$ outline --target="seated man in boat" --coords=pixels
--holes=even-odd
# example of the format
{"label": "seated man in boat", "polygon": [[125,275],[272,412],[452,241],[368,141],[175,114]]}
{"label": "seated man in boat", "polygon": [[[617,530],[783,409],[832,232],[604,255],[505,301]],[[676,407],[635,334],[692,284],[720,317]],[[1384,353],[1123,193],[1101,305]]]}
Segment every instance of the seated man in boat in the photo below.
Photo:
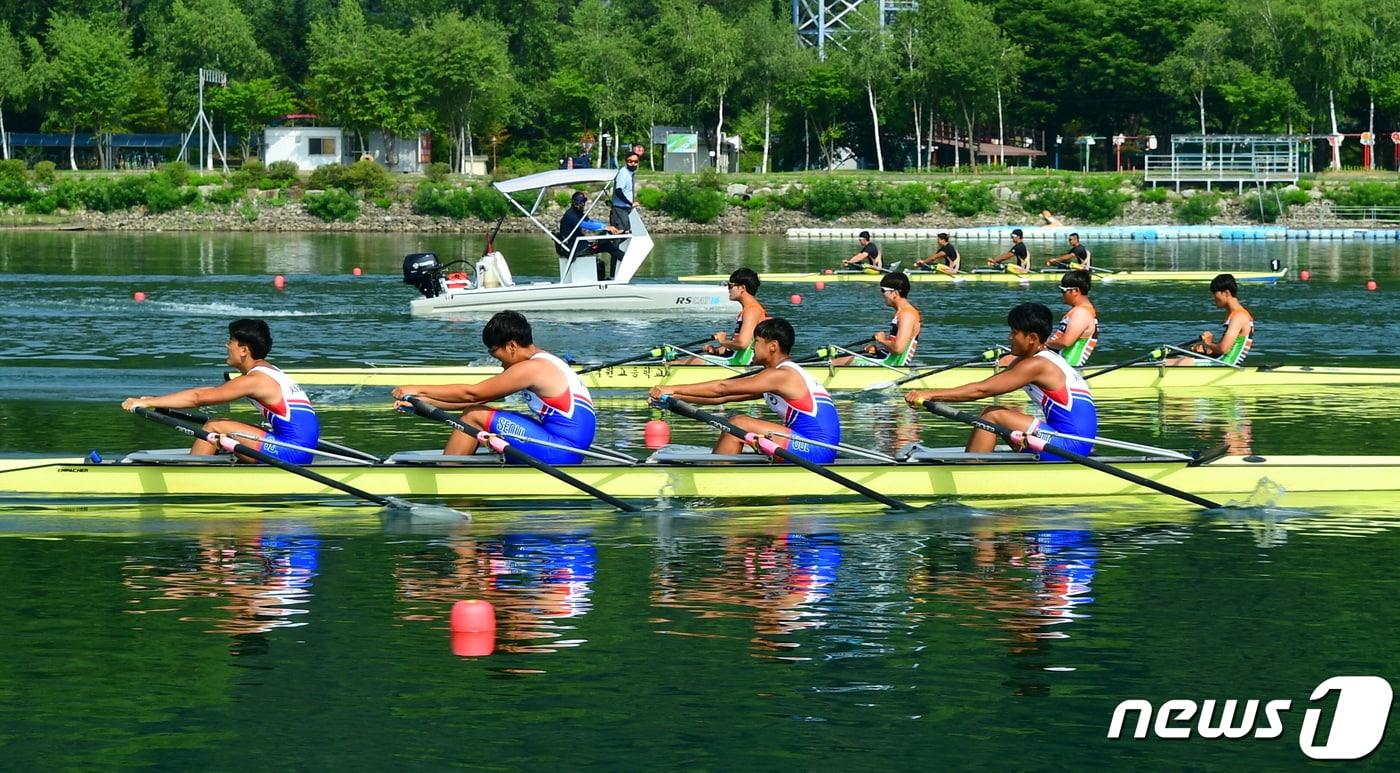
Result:
{"label": "seated man in boat", "polygon": [[926,258],[915,262],[914,267],[916,269],[928,266],[942,273],[949,274],[957,274],[960,269],[960,255],[956,246],[952,244],[948,233],[939,233],[936,238],[938,246],[934,253]]}
{"label": "seated man in boat", "polygon": [[988,266],[1003,266],[1007,273],[1024,274],[1029,273],[1031,269],[1031,262],[1027,246],[1024,243],[1022,229],[1018,228],[1011,232],[1012,246],[1005,252],[997,257],[987,259]]}
{"label": "seated man in boat", "polygon": [[741,304],[741,310],[736,317],[736,327],[731,335],[719,330],[714,335],[715,343],[704,346],[705,355],[676,362],[683,365],[718,364],[737,368],[748,367],[753,360],[754,330],[767,317],[766,310],[755,297],[760,285],[760,279],[754,271],[745,266],[733,271],[726,283],[730,299]]}
{"label": "seated man in boat", "polygon": [[[499,435],[525,453],[548,464],[571,464],[581,462],[582,455],[569,449],[586,449],[593,443],[596,430],[596,416],[589,392],[577,375],[564,361],[534,344],[531,326],[523,315],[510,310],[494,314],[482,330],[482,340],[491,356],[501,362],[504,372],[479,383],[469,385],[397,386],[392,393],[398,408],[408,407],[403,398],[414,395],[443,410],[462,411],[462,420],[470,426]],[[471,455],[477,450],[477,437],[454,430],[444,449],[444,455]],[[486,403],[523,391],[532,415],[493,408]]]}
{"label": "seated man in boat", "polygon": [[[268,325],[262,319],[239,319],[228,325],[227,363],[241,374],[217,386],[186,389],[158,397],[146,396],[129,398],[122,403],[123,409],[130,411],[138,407],[183,409],[222,404],[246,397],[261,411],[271,430],[230,419],[215,419],[204,424],[205,431],[221,434],[241,433],[253,439],[237,438],[238,442],[290,463],[307,464],[314,458],[308,449],[314,449],[319,444],[319,421],[304,391],[288,376],[265,359],[272,346],[273,340]],[[220,450],[212,443],[200,438],[193,443],[191,455],[212,455]]]}
{"label": "seated man in boat", "polygon": [[[722,379],[691,385],[654,387],[649,395],[653,401],[672,395],[688,402],[701,405],[714,405],[762,398],[782,420],[782,425],[741,414],[729,418],[740,429],[760,435],[775,433],[772,439],[793,453],[813,462],[824,464],[834,461],[841,436],[840,420],[831,397],[823,387],[789,357],[796,338],[792,326],[782,318],[769,318],[760,323],[755,331],[754,362],[763,366],[762,370],[744,376]],[[742,440],[722,432],[713,450],[719,454],[739,453],[742,449]]]}
{"label": "seated man in boat", "polygon": [[908,299],[911,285],[908,276],[901,272],[893,272],[882,276],[879,287],[884,304],[896,311],[887,332],[882,330],[874,333],[875,344],[867,348],[868,358],[850,355],[832,360],[834,365],[875,366],[882,365],[897,368],[906,368],[917,350],[919,334],[921,330],[921,314]]}
{"label": "seated man in boat", "polygon": [[881,249],[871,240],[869,231],[863,231],[857,236],[861,248],[853,255],[841,261],[841,269],[855,269],[867,263],[872,267],[878,269],[883,267]]}
{"label": "seated man in boat", "polygon": [[1081,244],[1078,233],[1072,233],[1068,235],[1069,248],[1067,252],[1047,261],[1047,266],[1062,266],[1067,264],[1070,269],[1083,269],[1087,271],[1092,271],[1091,265],[1092,255],[1090,251]]}
{"label": "seated man in boat", "polygon": [[[1097,413],[1088,384],[1059,354],[1046,347],[1051,335],[1051,313],[1048,307],[1037,303],[1022,303],[1008,313],[1010,350],[1015,359],[1007,369],[985,379],[951,389],[910,391],[905,395],[909,406],[920,407],[925,401],[964,402],[999,396],[1021,388],[1040,406],[1044,416],[1043,425],[1048,429],[1087,438],[1097,435]],[[1032,433],[1043,422],[1018,409],[1004,406],[989,406],[980,413],[984,419],[1007,428]],[[966,446],[968,452],[991,452],[995,449],[996,435],[977,428],[972,433]],[[1086,456],[1092,451],[1092,444],[1056,438],[1055,444]],[[1048,453],[1041,456],[1042,461],[1064,461]]]}
{"label": "seated man in boat", "polygon": [[571,204],[562,215],[557,236],[556,253],[561,257],[605,252],[612,258],[609,264],[598,258],[599,279],[611,279],[615,274],[618,264],[622,261],[624,253],[618,240],[608,239],[597,241],[579,240],[586,233],[620,233],[618,228],[585,218],[586,194],[576,191],[571,198]]}
{"label": "seated man in boat", "polygon": [[1210,289],[1215,307],[1227,310],[1227,315],[1219,341],[1215,340],[1213,332],[1202,331],[1199,343],[1191,347],[1192,351],[1207,355],[1207,359],[1185,356],[1165,361],[1169,365],[1202,366],[1226,365],[1241,366],[1252,346],[1255,326],[1253,317],[1238,299],[1238,285],[1234,275],[1226,273],[1218,275],[1211,281]]}
{"label": "seated man in boat", "polygon": [[1083,270],[1073,270],[1065,274],[1059,281],[1059,290],[1068,309],[1055,328],[1046,344],[1048,348],[1058,352],[1072,368],[1080,368],[1086,365],[1097,344],[1098,327],[1096,309],[1089,298],[1092,274]]}

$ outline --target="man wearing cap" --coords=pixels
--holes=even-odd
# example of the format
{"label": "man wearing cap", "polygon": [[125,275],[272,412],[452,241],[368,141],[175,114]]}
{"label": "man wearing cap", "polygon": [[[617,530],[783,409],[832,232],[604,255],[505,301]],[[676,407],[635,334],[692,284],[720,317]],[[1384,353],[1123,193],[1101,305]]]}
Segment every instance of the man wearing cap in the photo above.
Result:
{"label": "man wearing cap", "polygon": [[855,268],[867,262],[874,268],[882,268],[882,260],[880,248],[871,241],[871,235],[869,231],[862,231],[858,236],[860,250],[849,258],[842,260],[841,268]]}
{"label": "man wearing cap", "polygon": [[1023,241],[1023,229],[1017,228],[1011,232],[1012,245],[1006,252],[994,258],[988,258],[988,266],[1003,266],[1008,273],[1025,274],[1030,272],[1031,266],[1028,250]]}
{"label": "man wearing cap", "polygon": [[616,233],[630,233],[630,214],[636,204],[635,193],[635,175],[639,162],[639,155],[634,152],[630,152],[625,158],[625,164],[617,173],[613,182],[613,191],[611,203],[610,225],[617,229]]}
{"label": "man wearing cap", "polygon": [[580,242],[580,237],[586,233],[619,233],[618,229],[613,226],[589,219],[584,215],[588,197],[583,192],[574,192],[571,198],[571,205],[566,208],[560,222],[557,238],[556,252],[561,258],[579,254],[592,254],[606,251],[611,257],[610,264],[605,264],[600,258],[598,275],[602,279],[610,279],[615,275],[616,269],[624,254],[617,240],[587,241]]}

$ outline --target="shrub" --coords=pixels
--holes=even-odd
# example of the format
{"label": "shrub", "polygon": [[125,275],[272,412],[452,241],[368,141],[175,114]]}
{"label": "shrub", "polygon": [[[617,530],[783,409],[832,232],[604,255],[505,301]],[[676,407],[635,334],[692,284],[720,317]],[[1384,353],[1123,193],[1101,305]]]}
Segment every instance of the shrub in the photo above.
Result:
{"label": "shrub", "polygon": [[805,193],[806,209],[814,216],[825,219],[833,219],[859,211],[862,207],[863,197],[860,190],[853,184],[842,180],[828,178],[817,180],[808,187]]}
{"label": "shrub", "polygon": [[1358,182],[1345,186],[1332,189],[1325,194],[1328,199],[1341,206],[1391,207],[1400,206],[1400,183],[1368,182]]}
{"label": "shrub", "polygon": [[426,178],[430,181],[440,182],[446,180],[451,173],[451,167],[448,163],[442,162],[432,162],[425,171]]}
{"label": "shrub", "polygon": [[24,179],[17,180],[8,176],[0,178],[0,204],[22,204],[28,202],[33,196],[33,191]]}
{"label": "shrub", "polygon": [[30,214],[45,215],[51,214],[59,208],[59,200],[57,195],[51,192],[30,199],[25,205],[25,211]]}
{"label": "shrub", "polygon": [[725,189],[725,184],[716,170],[713,166],[705,166],[699,173],[695,181],[695,185],[700,188],[718,191]]}
{"label": "shrub", "polygon": [[266,177],[271,180],[286,183],[297,181],[300,171],[295,162],[283,160],[274,162],[266,167]]}
{"label": "shrub", "polygon": [[[553,200],[561,208],[570,206],[572,193],[568,191],[557,191],[554,195]],[[640,200],[642,191],[640,189],[637,194]],[[647,206],[645,202],[643,202],[643,206]]]}
{"label": "shrub", "polygon": [[53,161],[43,160],[36,163],[33,168],[33,172],[35,181],[44,185],[52,185],[56,178],[56,166]]}
{"label": "shrub", "polygon": [[169,181],[172,185],[177,187],[189,184],[190,173],[190,168],[189,164],[183,161],[178,160],[160,164],[159,173]]}
{"label": "shrub", "polygon": [[153,214],[171,211],[191,203],[198,195],[195,189],[177,187],[161,176],[152,175],[145,186],[145,197],[144,202],[148,211]]}
{"label": "shrub", "polygon": [[302,200],[303,205],[310,214],[327,222],[339,221],[346,222],[352,222],[357,219],[360,209],[358,200],[344,189],[333,188],[322,193],[307,194]]}
{"label": "shrub", "polygon": [[90,211],[109,212],[127,209],[144,204],[146,199],[146,177],[130,176],[116,179],[108,178],[98,178],[87,180],[78,191],[78,203]]}
{"label": "shrub", "polygon": [[85,185],[77,178],[64,178],[51,187],[49,193],[56,198],[58,208],[69,210],[75,209],[82,204],[82,193]]}
{"label": "shrub", "polygon": [[313,170],[307,183],[308,189],[323,190],[329,190],[333,188],[341,188],[345,187],[342,181],[347,168],[344,164],[333,163],[320,166]]}
{"label": "shrub", "polygon": [[245,161],[239,169],[230,175],[230,182],[236,187],[242,189],[258,187],[266,178],[266,169],[261,162],[255,159],[250,159]]}
{"label": "shrub", "polygon": [[801,211],[807,208],[807,195],[805,190],[797,186],[790,186],[785,190],[775,193],[773,197],[776,204],[784,210]]}
{"label": "shrub", "polygon": [[224,186],[209,192],[207,200],[211,203],[221,205],[229,205],[240,199],[246,197],[245,191],[236,187]]}
{"label": "shrub", "polygon": [[1166,188],[1156,187],[1142,190],[1138,195],[1139,201],[1146,203],[1166,203],[1168,196],[1168,192]]}
{"label": "shrub", "polygon": [[393,185],[393,180],[389,173],[379,164],[371,160],[361,159],[345,169],[340,181],[340,187],[371,194],[382,194],[390,189]]}
{"label": "shrub", "polygon": [[911,214],[927,212],[934,197],[928,186],[918,183],[901,185],[887,185],[869,189],[866,193],[871,211],[886,217],[896,223]]}
{"label": "shrub", "polygon": [[1220,213],[1219,200],[1217,196],[1209,194],[1197,194],[1180,202],[1174,209],[1175,215],[1179,222],[1187,224],[1200,224],[1208,222]]}
{"label": "shrub", "polygon": [[238,208],[239,215],[248,223],[252,223],[257,221],[260,213],[255,202],[251,200],[245,200]]}
{"label": "shrub", "polygon": [[27,178],[27,167],[25,162],[20,159],[7,159],[5,160],[0,160],[0,180],[11,180],[23,183]]}
{"label": "shrub", "polygon": [[989,184],[955,182],[948,183],[944,195],[944,206],[951,213],[965,218],[995,210],[995,197]]}
{"label": "shrub", "polygon": [[470,194],[470,212],[481,220],[495,220],[506,215],[511,211],[510,206],[499,192],[488,186],[484,186],[471,189]]}
{"label": "shrub", "polygon": [[[636,194],[638,202],[645,208],[652,209],[659,209],[664,196],[664,192],[661,188],[647,187],[637,189]],[[567,206],[568,202],[568,195],[566,195],[562,203]]]}
{"label": "shrub", "polygon": [[723,195],[717,190],[703,187],[686,178],[676,178],[665,189],[659,208],[671,216],[685,219],[698,223],[707,223],[712,221],[724,210],[725,204]]}
{"label": "shrub", "polygon": [[1314,187],[1314,183],[1312,180],[1302,179],[1297,180],[1297,186],[1303,191],[1311,191]]}
{"label": "shrub", "polygon": [[449,186],[426,183],[420,186],[413,202],[412,209],[416,214],[462,218],[468,217],[471,211],[470,189],[454,189]]}
{"label": "shrub", "polygon": [[387,209],[391,207],[393,202],[389,197],[375,197],[372,202],[375,206],[381,209]]}
{"label": "shrub", "polygon": [[1307,204],[1311,200],[1307,193],[1301,190],[1264,190],[1262,194],[1252,193],[1244,197],[1242,201],[1246,217],[1257,222],[1268,223],[1275,222],[1292,207]]}
{"label": "shrub", "polygon": [[1032,213],[1048,210],[1057,215],[1098,223],[1107,222],[1121,215],[1124,206],[1133,196],[1118,190],[1119,180],[1110,177],[1083,181],[1077,186],[1073,181],[1053,178],[1033,181],[1027,185],[1022,201],[1026,211]]}

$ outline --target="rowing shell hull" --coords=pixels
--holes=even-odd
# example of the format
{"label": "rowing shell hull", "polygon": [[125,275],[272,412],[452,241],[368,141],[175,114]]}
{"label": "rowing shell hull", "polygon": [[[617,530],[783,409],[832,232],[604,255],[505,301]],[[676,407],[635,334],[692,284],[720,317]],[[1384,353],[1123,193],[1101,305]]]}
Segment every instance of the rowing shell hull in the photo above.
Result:
{"label": "rowing shell hull", "polygon": [[[1296,366],[1283,366],[1271,369],[1212,367],[1162,367],[1146,365],[1124,367],[1088,381],[1096,394],[1117,390],[1207,391],[1221,389],[1307,390],[1329,386],[1400,385],[1400,369]],[[500,372],[499,368],[486,366],[442,367],[390,367],[374,368],[294,369],[289,374],[300,385],[349,385],[359,387],[391,387],[399,385],[475,384]],[[656,385],[684,385],[733,376],[736,372],[720,366],[706,365],[685,366],[637,365],[603,369],[581,376],[589,389],[647,389]],[[856,391],[900,378],[904,373],[881,367],[827,367],[811,365],[806,370],[832,391]],[[983,378],[992,373],[991,366],[965,366],[901,385],[902,389],[927,389],[950,388]],[[1093,373],[1092,365],[1083,372]]]}
{"label": "rowing shell hull", "polygon": [[[297,475],[256,465],[89,463],[79,459],[0,460],[0,496],[35,495],[70,497],[194,497],[249,498],[345,495]],[[1063,500],[1152,494],[1143,488],[1093,469],[1065,464],[1027,462],[891,464],[837,463],[832,470],[890,496],[917,500],[978,498]],[[1124,462],[1119,467],[1179,489],[1219,499],[1243,499],[1257,490],[1272,491],[1277,485],[1289,492],[1337,492],[1340,502],[1350,492],[1396,491],[1400,486],[1400,457],[1227,457],[1194,468],[1172,460]],[[617,497],[650,500],[672,497],[723,500],[765,498],[852,498],[852,491],[804,469],[782,464],[644,464],[632,467],[589,463],[561,468],[581,480]],[[585,494],[533,468],[484,464],[448,466],[313,464],[317,472],[373,493],[386,496],[542,501],[587,498]]]}
{"label": "rowing shell hull", "polygon": [[[959,284],[974,283],[1026,284],[1040,282],[1047,283],[1060,281],[1065,273],[1056,271],[1018,274],[1002,272],[947,274],[935,271],[919,271],[908,273],[911,282]],[[1220,271],[1121,271],[1116,273],[1096,272],[1093,277],[1094,283],[1147,282],[1194,282],[1209,283]],[[809,273],[763,273],[761,279],[771,283],[860,282],[878,283],[884,274],[877,272],[841,272],[829,274],[813,272]],[[1277,271],[1239,271],[1231,272],[1239,283],[1276,283],[1286,275],[1288,268]],[[713,283],[727,280],[727,275],[681,275],[677,281]]]}

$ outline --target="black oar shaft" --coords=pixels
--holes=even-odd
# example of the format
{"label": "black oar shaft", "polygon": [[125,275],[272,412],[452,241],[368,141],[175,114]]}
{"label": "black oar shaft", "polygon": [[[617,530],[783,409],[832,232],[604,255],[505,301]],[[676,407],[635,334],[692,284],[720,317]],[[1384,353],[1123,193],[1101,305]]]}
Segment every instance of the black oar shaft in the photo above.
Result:
{"label": "black oar shaft", "polygon": [[992,360],[998,356],[998,350],[993,348],[984,351],[973,357],[940,366],[908,375],[887,384],[876,385],[881,388],[890,388],[938,374],[955,368]]}
{"label": "black oar shaft", "polygon": [[[326,440],[318,440],[316,447],[317,450],[351,456],[371,462],[383,462],[382,458],[358,449]],[[212,418],[202,413],[170,408],[158,408],[154,410],[161,413],[187,422],[191,422],[201,426]]]}
{"label": "black oar shaft", "polygon": [[800,360],[799,363],[815,362],[823,360],[828,360],[836,358],[840,353],[838,350],[853,350],[875,341],[874,337],[867,337],[856,341],[852,342],[843,346],[834,346],[821,347],[815,355]]}
{"label": "black oar shaft", "polygon": [[[653,352],[649,350],[648,352],[612,361],[586,367],[579,370],[578,374],[582,375],[613,367],[617,367],[653,357]],[[678,348],[691,348],[714,340],[713,337],[707,337],[680,345]]]}
{"label": "black oar shaft", "polygon": [[[1126,367],[1155,359],[1161,359],[1165,354],[1160,347],[1140,356],[1084,375],[1085,380]],[[1178,348],[1186,348],[1200,341],[1199,336],[1177,345]]]}
{"label": "black oar shaft", "polygon": [[[512,461],[529,466],[626,512],[636,512],[638,508],[560,470],[554,466],[537,459],[513,446],[506,438],[502,437],[502,442],[491,447],[499,451]],[[412,406],[418,415],[443,423],[469,435],[476,435],[479,431],[452,415],[413,396],[409,396],[404,399]]]}
{"label": "black oar shaft", "polygon": [[[1044,442],[1044,450],[1073,462],[1165,494],[1176,497],[1208,509],[1215,509],[1222,506],[1218,503],[1115,467],[1048,442]],[[942,403],[930,400],[924,402],[924,407],[936,415],[955,420],[994,434],[1012,443],[1014,432],[1010,429],[965,412],[955,410]]]}
{"label": "black oar shaft", "polygon": [[[229,448],[236,453],[351,495],[384,506],[393,506],[394,502],[388,498],[379,496],[305,468],[282,460],[265,452],[237,442],[230,442]],[[191,437],[213,443],[219,444],[219,434],[205,431],[202,427],[193,425],[174,417],[148,409],[139,407],[132,410],[136,414],[173,428]]]}
{"label": "black oar shaft", "polygon": [[[773,454],[786,461],[814,473],[894,509],[907,510],[913,509],[909,504],[890,497],[838,474],[823,466],[812,462],[797,455],[782,447],[775,444],[771,449]],[[664,403],[664,407],[679,415],[702,422],[747,442],[751,433],[745,431],[723,417],[707,412],[674,397],[668,397]]]}

